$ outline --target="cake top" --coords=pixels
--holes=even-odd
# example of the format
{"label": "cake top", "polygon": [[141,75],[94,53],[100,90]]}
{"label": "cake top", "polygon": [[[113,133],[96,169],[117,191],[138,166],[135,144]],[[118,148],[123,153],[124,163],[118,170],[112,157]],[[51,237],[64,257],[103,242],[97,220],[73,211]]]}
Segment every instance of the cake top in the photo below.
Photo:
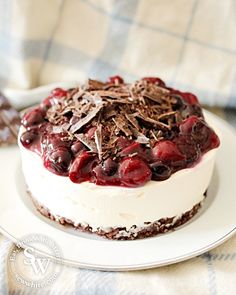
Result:
{"label": "cake top", "polygon": [[46,168],[55,173],[62,175],[69,175],[70,179],[75,182],[91,181],[97,184],[103,184],[129,186],[134,186],[142,185],[150,180],[163,180],[167,178],[173,173],[196,163],[202,154],[219,145],[219,141],[215,133],[207,124],[204,119],[201,107],[196,96],[190,93],[177,91],[166,86],[162,80],[152,77],[144,78],[131,84],[125,82],[118,76],[110,78],[108,82],[103,82],[89,79],[87,83],[83,86],[67,90],[56,88],[51,93],[39,106],[26,113],[22,121],[23,126],[28,130],[21,137],[22,144],[30,149],[35,151],[42,156]]}

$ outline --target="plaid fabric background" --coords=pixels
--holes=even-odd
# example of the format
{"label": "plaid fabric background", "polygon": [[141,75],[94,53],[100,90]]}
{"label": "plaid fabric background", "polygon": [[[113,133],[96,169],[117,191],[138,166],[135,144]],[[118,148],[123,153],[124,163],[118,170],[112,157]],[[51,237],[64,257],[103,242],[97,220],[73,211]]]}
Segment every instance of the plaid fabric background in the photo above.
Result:
{"label": "plaid fabric background", "polygon": [[[203,104],[210,106],[219,106],[224,108],[209,108],[228,121],[236,127],[236,103],[236,0],[217,1],[213,0],[41,0],[0,0],[0,89],[4,91],[15,105],[20,107],[35,102],[30,96],[34,90],[28,90],[42,85],[62,82],[75,83],[84,81],[87,77],[105,79],[110,75],[119,74],[129,81],[143,76],[156,75],[161,77],[171,86],[196,93]],[[35,290],[25,288],[14,280],[8,271],[7,256],[13,244],[0,234],[0,294],[36,294],[123,295],[189,294],[230,295],[236,294],[235,274],[236,270],[236,236],[223,245],[205,254],[182,263],[151,270],[120,273],[93,271],[65,267],[59,278],[49,289]],[[22,96],[22,101],[17,100]]]}
{"label": "plaid fabric background", "polygon": [[236,106],[236,0],[217,1],[213,0],[78,0],[42,0],[38,1],[26,0],[0,0],[0,87],[5,91],[10,90],[27,89],[54,82],[69,81],[81,81],[88,77],[98,77],[105,80],[109,75],[120,74],[130,81],[144,75],[157,75],[163,78],[168,84],[181,89],[186,89],[198,94],[202,102],[209,105]]}

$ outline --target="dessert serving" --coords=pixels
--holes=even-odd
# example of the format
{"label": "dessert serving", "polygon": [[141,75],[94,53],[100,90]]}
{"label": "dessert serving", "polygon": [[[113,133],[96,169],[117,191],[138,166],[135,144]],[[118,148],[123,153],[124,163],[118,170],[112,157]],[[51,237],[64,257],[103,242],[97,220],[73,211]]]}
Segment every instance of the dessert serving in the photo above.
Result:
{"label": "dessert serving", "polygon": [[169,231],[191,219],[200,208],[211,179],[216,152],[220,144],[218,136],[206,122],[196,95],[169,88],[160,78],[147,77],[131,84],[125,83],[121,77],[115,75],[106,82],[90,80],[83,86],[66,90],[57,88],[37,106],[28,110],[23,117],[19,137],[23,171],[30,195],[37,209],[44,215],[63,224],[70,224],[80,230],[92,232],[110,239],[129,239],[144,238]]}

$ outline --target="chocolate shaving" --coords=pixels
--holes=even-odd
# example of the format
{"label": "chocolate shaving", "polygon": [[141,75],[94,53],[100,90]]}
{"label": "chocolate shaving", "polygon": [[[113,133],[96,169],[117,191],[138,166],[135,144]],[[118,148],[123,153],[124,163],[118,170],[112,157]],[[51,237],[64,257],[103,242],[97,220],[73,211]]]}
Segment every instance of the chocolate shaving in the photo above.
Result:
{"label": "chocolate shaving", "polygon": [[85,125],[91,121],[98,113],[102,108],[103,106],[103,104],[101,104],[97,105],[90,113],[89,112],[87,116],[79,120],[76,124],[71,126],[70,131],[70,132],[74,133],[78,131]]}
{"label": "chocolate shaving", "polygon": [[91,91],[92,94],[97,94],[101,96],[102,97],[118,98],[123,97],[127,97],[130,95],[127,91],[126,93],[124,92],[115,92],[107,90],[105,91],[106,90],[101,91],[103,90],[99,90],[97,91]]}
{"label": "chocolate shaving", "polygon": [[[180,96],[174,97],[170,90],[152,83],[146,80],[140,80],[132,84],[118,83],[105,83],[90,79],[85,86],[75,88],[70,90],[67,96],[54,105],[47,111],[46,118],[53,126],[62,126],[53,130],[57,131],[64,130],[70,135],[70,138],[79,139],[92,152],[98,153],[98,156],[101,161],[109,157],[114,159],[119,156],[120,149],[117,143],[118,139],[122,136],[128,139],[150,147],[154,146],[157,141],[170,136],[172,128],[177,126],[185,118],[181,108],[186,104]],[[96,131],[91,138],[83,134],[90,130],[88,129],[96,127]],[[180,110],[177,106],[180,105]]]}
{"label": "chocolate shaving", "polygon": [[98,156],[101,161],[102,157],[102,126],[100,123],[97,127],[97,128],[94,135],[95,139],[95,141],[97,148]]}
{"label": "chocolate shaving", "polygon": [[171,112],[164,113],[159,116],[158,115],[158,120],[160,120],[174,115],[178,112],[174,111],[171,111]]}
{"label": "chocolate shaving", "polygon": [[90,91],[95,90],[102,90],[107,84],[97,80],[89,79],[88,78],[88,82],[85,88],[85,89]]}
{"label": "chocolate shaving", "polygon": [[119,116],[115,119],[116,118],[112,118],[112,119],[115,123],[118,129],[123,132],[126,136],[128,136],[132,135],[132,134],[128,127],[126,126],[125,121],[123,116]]}
{"label": "chocolate shaving", "polygon": [[160,127],[161,128],[167,129],[171,128],[167,125],[163,123],[148,117],[145,117],[141,112],[138,116],[137,114],[137,117],[149,123],[151,123],[155,125]]}
{"label": "chocolate shaving", "polygon": [[138,122],[135,118],[135,117],[129,114],[125,113],[125,116],[130,123],[137,129],[138,132],[140,128]]}
{"label": "chocolate shaving", "polygon": [[144,135],[140,133],[137,138],[136,141],[137,142],[143,144],[148,144],[149,143],[149,139]]}
{"label": "chocolate shaving", "polygon": [[96,153],[98,152],[95,142],[90,139],[83,134],[75,134],[75,137],[81,141],[90,151]]}

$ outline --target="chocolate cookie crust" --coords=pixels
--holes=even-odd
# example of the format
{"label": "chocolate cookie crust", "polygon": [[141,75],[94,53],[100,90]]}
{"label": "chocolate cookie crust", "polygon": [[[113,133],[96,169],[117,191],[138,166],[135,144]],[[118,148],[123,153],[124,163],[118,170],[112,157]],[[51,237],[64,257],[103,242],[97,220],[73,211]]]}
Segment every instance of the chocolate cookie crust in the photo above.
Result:
{"label": "chocolate cookie crust", "polygon": [[128,240],[141,239],[151,237],[171,231],[184,224],[190,220],[199,210],[201,208],[202,202],[195,204],[192,209],[184,213],[179,217],[169,217],[160,219],[154,222],[145,222],[143,227],[138,227],[134,225],[130,228],[128,230],[124,227],[112,228],[106,231],[100,228],[95,230],[89,225],[76,224],[71,220],[65,217],[53,215],[46,207],[38,202],[32,195],[28,189],[28,192],[37,210],[44,216],[63,225],[68,225],[73,227],[77,230],[84,232],[89,232],[108,239],[113,240]]}

